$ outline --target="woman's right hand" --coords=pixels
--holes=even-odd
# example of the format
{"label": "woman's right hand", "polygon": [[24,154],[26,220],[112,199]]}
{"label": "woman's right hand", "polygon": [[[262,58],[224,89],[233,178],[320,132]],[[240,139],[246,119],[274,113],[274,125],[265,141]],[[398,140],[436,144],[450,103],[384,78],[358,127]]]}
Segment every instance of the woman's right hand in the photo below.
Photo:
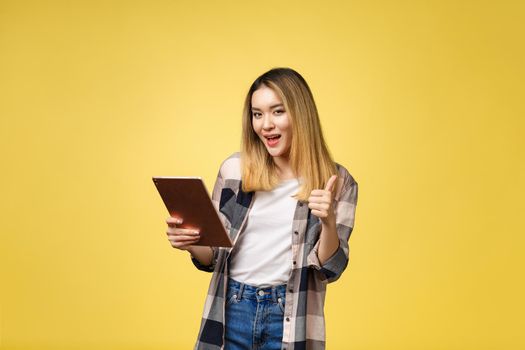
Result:
{"label": "woman's right hand", "polygon": [[167,217],[166,221],[168,228],[166,232],[169,240],[173,248],[176,248],[182,250],[188,250],[192,244],[194,244],[198,242],[200,238],[200,234],[197,230],[189,229],[177,228],[176,225],[180,225],[184,221],[180,218],[174,217]]}

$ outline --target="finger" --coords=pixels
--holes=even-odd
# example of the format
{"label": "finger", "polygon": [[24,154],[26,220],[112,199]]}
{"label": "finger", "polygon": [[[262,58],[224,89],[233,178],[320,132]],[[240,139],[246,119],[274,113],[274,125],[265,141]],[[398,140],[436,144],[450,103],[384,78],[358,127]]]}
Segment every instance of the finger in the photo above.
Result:
{"label": "finger", "polygon": [[328,191],[332,192],[333,190],[334,185],[337,178],[337,175],[332,175],[328,181],[325,187],[325,190]]}
{"label": "finger", "polygon": [[325,202],[327,203],[331,203],[331,199],[332,195],[330,192],[326,192],[324,195],[320,196],[311,196],[308,198],[308,202],[321,203]]}
{"label": "finger", "polygon": [[323,218],[327,216],[327,214],[328,213],[317,210],[312,210],[311,213],[316,216],[320,218]]}
{"label": "finger", "polygon": [[331,203],[332,199],[332,194],[329,192],[325,192],[325,195],[321,196],[311,196],[308,198],[308,202],[319,203]]}
{"label": "finger", "polygon": [[183,222],[182,218],[176,217],[171,217],[171,216],[166,219],[167,222],[171,222],[174,223],[179,224]]}
{"label": "finger", "polygon": [[169,239],[170,244],[173,246],[191,245],[193,245],[200,241],[198,240],[200,239],[182,240],[175,240]]}
{"label": "finger", "polygon": [[168,235],[190,235],[195,236],[200,234],[201,233],[197,230],[191,229],[176,228],[172,229],[169,229],[166,231]]}
{"label": "finger", "polygon": [[316,189],[312,190],[310,195],[313,196],[322,196],[326,195],[330,193],[330,191],[327,191],[323,189]]}
{"label": "finger", "polygon": [[181,243],[171,242],[172,247],[179,249],[185,250],[187,249],[196,242],[187,242]]}
{"label": "finger", "polygon": [[171,226],[171,225],[182,224],[183,220],[181,218],[175,217],[169,217],[166,219],[166,223]]}
{"label": "finger", "polygon": [[200,240],[200,235],[199,237],[191,236],[169,236],[168,239],[169,240],[173,242],[194,242]]}
{"label": "finger", "polygon": [[309,208],[314,210],[327,211],[329,208],[329,204],[325,203],[309,203]]}

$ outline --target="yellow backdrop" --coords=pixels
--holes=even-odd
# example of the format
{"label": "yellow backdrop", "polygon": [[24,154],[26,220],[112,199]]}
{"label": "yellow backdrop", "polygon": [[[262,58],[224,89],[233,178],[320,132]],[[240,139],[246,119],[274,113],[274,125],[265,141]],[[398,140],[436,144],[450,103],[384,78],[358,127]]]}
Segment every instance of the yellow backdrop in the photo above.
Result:
{"label": "yellow backdrop", "polygon": [[165,235],[167,213],[151,180],[152,175],[202,176],[210,190],[222,159],[239,148],[241,106],[250,83],[262,72],[277,66],[293,67],[307,79],[315,96],[328,144],[336,160],[346,166],[361,185],[354,229],[350,242],[352,261],[341,279],[328,287],[327,304],[327,349],[524,349],[524,202],[524,3],[520,1],[263,1],[0,1],[0,23],[1,281],[1,349],[190,349],[196,337],[210,274],[196,270],[185,253],[172,249]]}

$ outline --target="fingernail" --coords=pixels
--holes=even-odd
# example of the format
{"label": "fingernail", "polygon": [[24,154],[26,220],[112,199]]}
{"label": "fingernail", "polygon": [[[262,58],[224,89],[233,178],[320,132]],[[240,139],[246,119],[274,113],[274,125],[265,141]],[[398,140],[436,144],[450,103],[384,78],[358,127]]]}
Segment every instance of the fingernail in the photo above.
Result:
{"label": "fingernail", "polygon": [[195,230],[194,229],[193,233],[197,234],[201,233],[199,231]]}

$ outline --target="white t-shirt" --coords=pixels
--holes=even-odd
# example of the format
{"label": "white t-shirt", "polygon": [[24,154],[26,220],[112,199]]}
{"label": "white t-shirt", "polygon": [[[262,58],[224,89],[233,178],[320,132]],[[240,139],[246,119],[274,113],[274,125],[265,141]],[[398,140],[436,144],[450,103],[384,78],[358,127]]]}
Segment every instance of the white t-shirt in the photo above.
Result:
{"label": "white t-shirt", "polygon": [[296,193],[299,187],[299,179],[288,179],[283,181],[271,191],[256,191],[254,195],[254,202],[248,216],[245,228],[241,233],[230,256],[230,277],[237,281],[256,286],[263,286],[278,285],[287,283],[291,272],[291,262],[292,226],[297,200],[291,197]]}

